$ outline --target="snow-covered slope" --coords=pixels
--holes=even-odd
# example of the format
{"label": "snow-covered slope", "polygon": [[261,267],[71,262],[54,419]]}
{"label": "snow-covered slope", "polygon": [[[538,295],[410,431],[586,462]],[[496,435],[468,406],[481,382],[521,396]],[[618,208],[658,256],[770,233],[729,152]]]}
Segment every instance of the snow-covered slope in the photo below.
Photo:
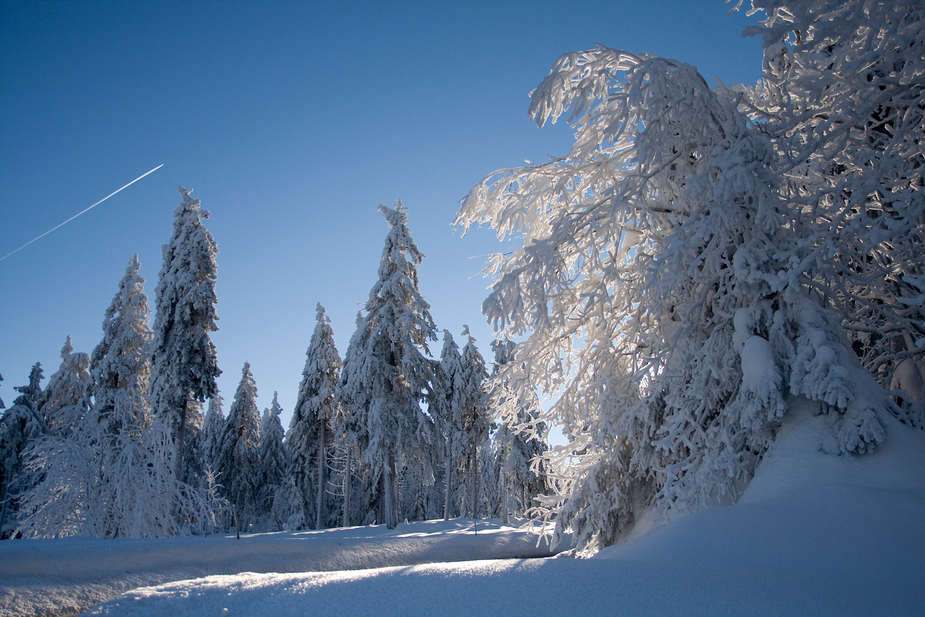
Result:
{"label": "snow-covered slope", "polygon": [[[778,438],[738,505],[700,512],[655,529],[631,542],[604,550],[596,559],[520,559],[439,563],[438,546],[455,560],[482,550],[485,557],[505,542],[533,546],[512,529],[494,525],[479,531],[480,548],[473,548],[474,534],[465,526],[445,528],[443,523],[404,524],[392,532],[383,529],[331,531],[314,534],[312,543],[297,534],[279,534],[236,542],[222,538],[170,540],[156,551],[141,550],[133,541],[102,543],[95,553],[81,557],[81,542],[37,542],[19,552],[20,567],[7,566],[10,548],[31,543],[0,543],[0,606],[30,583],[39,584],[52,563],[57,563],[75,579],[74,591],[84,593],[102,570],[115,575],[121,564],[135,564],[133,572],[180,570],[171,560],[179,562],[198,551],[223,574],[131,591],[89,612],[93,615],[375,615],[581,614],[588,615],[918,615],[925,606],[925,434],[889,422],[886,443],[874,453],[853,458],[820,453],[825,416],[814,416],[799,401],[793,404]],[[344,554],[330,560],[346,569],[366,563],[393,566],[359,571],[259,574],[253,571],[272,569],[274,559],[291,573],[299,567],[295,548],[287,559],[285,546],[316,543],[326,551],[341,545]],[[389,550],[386,536],[407,547],[430,539],[431,558],[401,561]],[[8,586],[10,572],[20,572],[16,588]]]}

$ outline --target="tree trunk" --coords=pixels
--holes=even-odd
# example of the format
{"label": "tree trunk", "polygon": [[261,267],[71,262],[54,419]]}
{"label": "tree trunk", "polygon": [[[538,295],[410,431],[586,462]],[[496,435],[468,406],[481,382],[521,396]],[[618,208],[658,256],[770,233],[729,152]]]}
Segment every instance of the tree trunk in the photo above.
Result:
{"label": "tree trunk", "polygon": [[452,467],[452,457],[448,456],[446,461],[445,486],[444,521],[448,521],[450,517],[451,509],[452,482],[453,478]]}
{"label": "tree trunk", "polygon": [[343,483],[344,489],[344,503],[342,525],[344,527],[350,526],[349,511],[350,513],[350,502],[351,484],[350,480],[351,476],[352,452],[352,448],[348,446],[346,457],[346,466]]}
{"label": "tree trunk", "polygon": [[325,460],[325,439],[324,428],[319,433],[317,460],[316,462],[317,470],[317,485],[316,506],[315,529],[321,529],[323,517],[322,512],[324,500],[324,482]]}

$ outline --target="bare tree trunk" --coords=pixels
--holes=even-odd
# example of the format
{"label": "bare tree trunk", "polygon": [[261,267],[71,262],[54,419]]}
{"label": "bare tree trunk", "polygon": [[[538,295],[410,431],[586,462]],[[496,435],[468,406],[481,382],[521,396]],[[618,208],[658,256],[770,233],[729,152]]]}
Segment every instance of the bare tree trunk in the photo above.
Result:
{"label": "bare tree trunk", "polygon": [[346,527],[350,526],[349,512],[350,512],[351,475],[352,453],[352,447],[348,447],[347,450],[345,471],[343,483],[344,489],[344,502],[342,526]]}
{"label": "bare tree trunk", "polygon": [[324,482],[325,460],[325,436],[323,428],[319,436],[318,450],[316,463],[317,469],[317,484],[316,507],[315,529],[322,529],[322,511],[324,500]]}
{"label": "bare tree trunk", "polygon": [[500,495],[502,510],[502,520],[505,525],[509,524],[508,495],[508,486],[506,468],[508,458],[509,444],[505,444],[503,448],[499,473],[500,477]]}
{"label": "bare tree trunk", "polygon": [[448,521],[450,517],[451,509],[452,481],[453,479],[452,458],[448,456],[446,461],[445,486],[444,521]]}

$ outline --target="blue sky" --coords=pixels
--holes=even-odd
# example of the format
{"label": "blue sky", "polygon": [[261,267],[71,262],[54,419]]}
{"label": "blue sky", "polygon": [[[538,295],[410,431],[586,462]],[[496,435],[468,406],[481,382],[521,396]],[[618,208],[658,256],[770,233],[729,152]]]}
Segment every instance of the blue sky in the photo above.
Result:
{"label": "blue sky", "polygon": [[102,336],[101,322],[131,256],[138,252],[152,309],[162,246],[170,237],[179,184],[191,189],[213,215],[206,223],[218,243],[220,331],[213,336],[224,373],[219,383],[227,411],[245,361],[251,362],[263,410],[277,390],[287,424],[296,396],[318,301],[327,307],[341,355],[353,331],[355,315],[373,285],[387,227],[376,207],[403,199],[414,239],[426,256],[419,283],[439,329],[448,328],[460,342],[463,323],[470,325],[487,360],[492,335],[479,310],[489,282],[479,275],[486,255],[500,248],[491,232],[479,229],[462,238],[451,224],[461,199],[476,182],[496,169],[565,154],[573,137],[565,124],[539,129],[527,119],[528,96],[560,54],[593,47],[595,43],[676,58],[698,67],[709,82],[754,83],[760,76],[760,42],[741,37],[742,28],[755,21],[720,1],[420,2],[25,2],[6,0],[0,7],[0,255],[5,255],[161,163],[164,167],[90,211],[0,263],[0,396],[9,406],[33,363],[41,360],[47,379],[58,367],[64,338],[71,334],[76,350],[90,352]]}

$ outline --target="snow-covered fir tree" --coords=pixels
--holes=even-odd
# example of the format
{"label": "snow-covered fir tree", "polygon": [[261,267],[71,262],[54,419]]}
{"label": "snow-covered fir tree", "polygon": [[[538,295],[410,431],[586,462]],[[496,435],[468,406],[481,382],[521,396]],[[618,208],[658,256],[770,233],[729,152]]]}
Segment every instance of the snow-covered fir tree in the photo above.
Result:
{"label": "snow-covered fir tree", "polygon": [[331,502],[326,487],[329,463],[328,456],[334,442],[333,426],[336,409],[336,391],[341,369],[341,360],[334,343],[333,331],[323,306],[318,302],[316,309],[316,324],[306,354],[306,360],[295,408],[290,423],[286,444],[291,463],[291,472],[295,486],[302,492],[304,512],[308,513],[311,526],[317,530],[338,520],[337,506]]}
{"label": "snow-covered fir tree", "polygon": [[277,493],[283,489],[289,466],[287,454],[284,445],[284,433],[280,419],[281,408],[278,402],[278,393],[274,392],[272,404],[267,410],[261,423],[258,449],[259,463],[256,479],[256,513],[258,521],[262,521],[265,528],[272,531],[280,530],[278,522],[270,519]]}
{"label": "snow-covered fir tree", "polygon": [[200,201],[191,197],[192,191],[179,187],[183,200],[175,212],[174,229],[171,239],[163,248],[163,262],[156,291],[151,391],[154,413],[170,427],[177,453],[176,474],[179,480],[195,480],[197,437],[202,424],[201,403],[217,393],[216,379],[221,372],[218,367],[216,353],[210,334],[217,331],[216,299],[215,290],[217,267],[215,259],[218,247],[203,223],[210,213],[200,208]]}
{"label": "snow-covered fir tree", "polygon": [[203,428],[200,434],[200,445],[199,449],[202,454],[205,467],[214,473],[218,472],[218,461],[220,457],[222,437],[226,420],[222,409],[223,399],[217,390],[210,399],[207,412],[203,422]]}
{"label": "snow-covered fir tree", "polygon": [[456,374],[454,389],[454,413],[459,414],[459,420],[463,438],[462,457],[459,461],[461,510],[467,517],[478,518],[482,509],[480,501],[482,474],[480,470],[481,451],[487,446],[489,438],[490,422],[485,384],[488,376],[484,361],[475,344],[475,340],[469,332],[468,326],[464,326],[463,336],[467,336],[467,342],[461,353],[461,368]]}
{"label": "snow-covered fir tree", "polygon": [[67,353],[55,390],[48,389],[44,409],[49,419],[57,418],[58,430],[38,440],[28,453],[27,470],[36,481],[24,496],[18,529],[25,537],[54,537],[84,535],[108,538],[121,537],[168,537],[176,534],[182,523],[202,532],[212,526],[213,513],[207,497],[174,478],[174,452],[166,426],[156,420],[152,422],[148,395],[151,333],[148,325],[149,311],[136,255],[131,261],[103,321],[104,338],[95,349],[90,362],[95,402],[89,410],[69,404],[84,387],[66,386],[84,380],[67,375],[71,364],[83,366],[82,354]]}
{"label": "snow-covered fir tree", "polygon": [[232,508],[236,531],[246,530],[256,511],[256,480],[259,467],[259,414],[256,403],[257,388],[248,363],[244,364],[242,376],[236,391],[223,432],[221,451],[218,468],[220,481],[225,495]]}
{"label": "snow-covered fir tree", "polygon": [[43,371],[39,362],[31,368],[28,385],[13,388],[20,394],[0,418],[0,488],[0,539],[10,537],[15,529],[19,507],[20,495],[31,487],[28,476],[23,473],[24,454],[29,446],[37,440],[44,432],[44,423],[39,413],[40,403],[42,396],[41,381],[43,377]]}
{"label": "snow-covered fir tree", "polygon": [[51,434],[66,437],[84,421],[91,405],[92,387],[92,378],[90,374],[90,357],[87,353],[74,352],[71,337],[68,336],[61,351],[62,362],[58,370],[51,377],[42,397],[40,412],[47,432]]}
{"label": "snow-covered fir tree", "polygon": [[373,492],[377,489],[369,483],[368,465],[364,464],[360,456],[369,440],[365,418],[369,403],[370,390],[363,387],[367,367],[363,359],[367,337],[366,321],[361,310],[356,316],[354,332],[349,342],[344,356],[342,368],[335,392],[335,411],[334,424],[336,464],[341,481],[342,515],[341,526],[349,526],[375,522],[373,505],[377,499]]}
{"label": "snow-covered fir tree", "polygon": [[548,493],[547,477],[544,471],[543,455],[546,450],[546,425],[541,419],[540,401],[532,385],[528,383],[513,384],[500,377],[501,367],[513,361],[517,344],[503,336],[492,343],[494,354],[494,367],[490,384],[491,394],[491,406],[495,412],[494,422],[497,427],[495,441],[499,462],[498,476],[500,515],[506,523],[510,514],[525,516],[534,505],[534,498]]}
{"label": "snow-covered fir tree", "polygon": [[[885,438],[880,416],[891,412],[915,423],[914,415],[897,409],[886,395],[865,396],[871,376],[859,370],[836,308],[862,306],[860,332],[877,322],[875,335],[894,341],[905,327],[911,342],[895,359],[925,353],[915,315],[923,300],[914,291],[921,276],[921,252],[893,248],[918,246],[922,222],[921,137],[920,79],[914,77],[922,64],[922,10],[904,3],[820,2],[754,2],[771,13],[757,32],[765,37],[765,88],[711,88],[693,67],[677,61],[602,47],[562,56],[532,95],[531,116],[540,126],[569,112],[577,137],[570,154],[545,165],[498,171],[474,188],[458,214],[459,224],[490,223],[501,237],[522,236],[524,247],[493,259],[494,287],[483,308],[490,321],[508,335],[527,335],[517,361],[501,370],[505,379],[530,381],[558,397],[547,418],[562,425],[569,444],[553,451],[552,463],[578,460],[562,483],[556,533],[572,528],[583,551],[611,544],[636,521],[639,506],[660,508],[669,515],[736,498],[772,441],[791,396],[810,398],[831,423],[832,451],[849,453],[869,451]],[[904,282],[880,311],[876,278],[891,271],[892,279]],[[851,266],[870,257],[871,268]]]}
{"label": "snow-covered fir tree", "polygon": [[462,358],[458,347],[449,331],[444,329],[444,341],[439,363],[435,366],[433,390],[430,407],[430,411],[443,447],[442,457],[443,461],[443,513],[444,521],[460,513],[455,506],[458,502],[458,467],[465,456],[466,436],[463,429],[460,407],[457,403],[457,391],[455,387],[458,375],[462,369]]}
{"label": "snow-covered fir tree", "polygon": [[378,280],[372,288],[356,333],[346,354],[342,379],[338,390],[340,401],[346,406],[362,449],[363,461],[370,466],[370,483],[376,487],[377,520],[393,528],[402,517],[399,507],[399,485],[406,492],[423,494],[417,483],[401,482],[398,476],[400,469],[418,465],[425,469],[417,482],[432,482],[427,457],[431,456],[433,430],[431,421],[422,411],[420,403],[429,393],[433,367],[427,357],[427,342],[435,339],[435,328],[429,306],[419,292],[417,269],[423,258],[408,230],[406,209],[399,200],[395,208],[379,207],[390,226],[380,264]]}
{"label": "snow-covered fir tree", "polygon": [[150,402],[148,397],[150,381],[150,358],[152,335],[149,324],[150,311],[143,287],[145,280],[140,274],[140,264],[137,254],[130,261],[117,293],[106,311],[103,324],[104,337],[91,354],[91,371],[93,379],[94,415],[104,433],[116,436],[124,426],[133,431],[150,425]]}

